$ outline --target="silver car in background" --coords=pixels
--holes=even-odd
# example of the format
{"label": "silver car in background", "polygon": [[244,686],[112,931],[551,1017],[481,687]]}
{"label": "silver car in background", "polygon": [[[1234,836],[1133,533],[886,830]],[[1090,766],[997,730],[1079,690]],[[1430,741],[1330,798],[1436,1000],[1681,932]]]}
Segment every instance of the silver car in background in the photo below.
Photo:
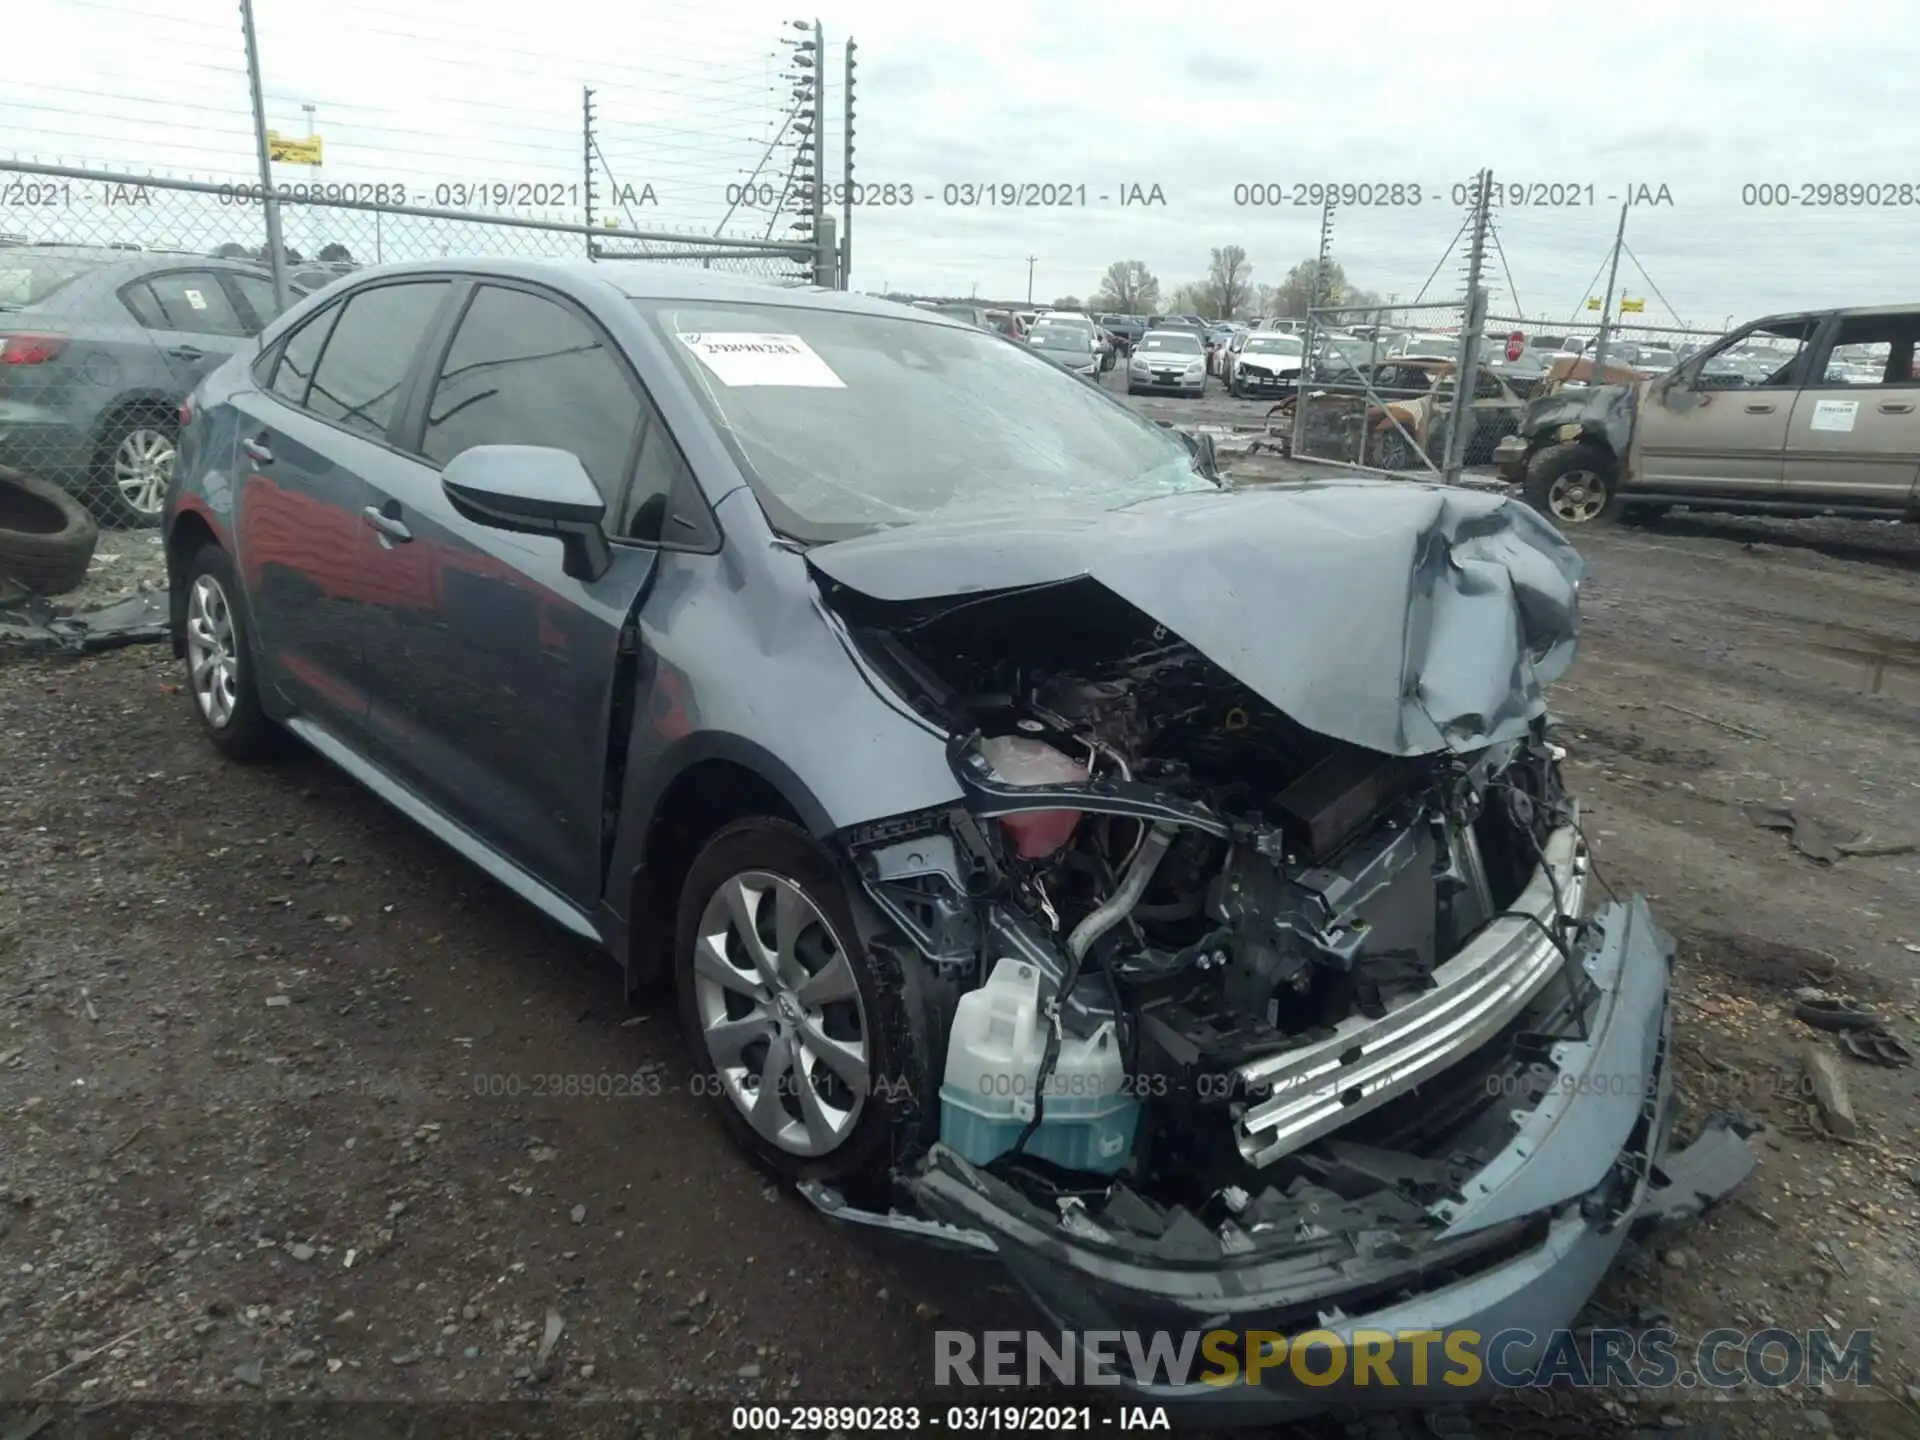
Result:
{"label": "silver car in background", "polygon": [[1197,397],[1204,396],[1207,375],[1205,347],[1200,334],[1190,330],[1149,330],[1130,355],[1127,374],[1128,395],[1167,391]]}
{"label": "silver car in background", "polygon": [[1096,382],[1103,368],[1103,352],[1089,328],[1067,324],[1055,324],[1042,320],[1027,339],[1030,346],[1046,359],[1082,377]]}

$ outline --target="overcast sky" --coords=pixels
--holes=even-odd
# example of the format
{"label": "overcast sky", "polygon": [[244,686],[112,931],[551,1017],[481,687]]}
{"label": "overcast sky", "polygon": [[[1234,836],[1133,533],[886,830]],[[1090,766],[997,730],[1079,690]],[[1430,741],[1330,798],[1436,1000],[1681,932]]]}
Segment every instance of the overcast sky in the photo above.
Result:
{"label": "overcast sky", "polygon": [[[1168,286],[1204,275],[1211,246],[1244,245],[1258,281],[1274,282],[1317,247],[1319,210],[1290,203],[1297,182],[1416,186],[1419,207],[1346,206],[1335,213],[1333,251],[1354,284],[1409,300],[1436,270],[1431,294],[1458,295],[1462,267],[1453,190],[1484,164],[1505,184],[1552,184],[1579,194],[1577,207],[1503,206],[1486,275],[1496,311],[1571,315],[1598,286],[1622,198],[1642,184],[1673,199],[1629,214],[1620,288],[1661,316],[1718,328],[1727,317],[1802,306],[1910,299],[1920,246],[1920,120],[1910,88],[1920,44],[1906,7],[1835,0],[1818,7],[1627,0],[1576,9],[1479,4],[1190,11],[1137,3],[909,5],[838,0],[827,11],[828,179],[839,179],[842,44],[857,40],[856,179],[913,188],[913,204],[866,205],[855,214],[853,286],[1003,298],[1033,296],[1088,295],[1109,261],[1140,259]],[[726,186],[751,175],[792,98],[781,41],[813,13],[760,0],[711,7],[692,0],[417,0],[403,9],[364,0],[255,0],[270,124],[304,134],[307,102],[327,148],[324,181],[407,184],[417,200],[445,185],[500,180],[544,183],[558,217],[578,220],[583,82],[595,86],[601,166],[654,201],[625,212],[625,223],[712,233],[727,208]],[[244,61],[233,0],[10,0],[15,59],[0,104],[0,154],[231,180],[253,175]],[[1087,205],[1041,209],[950,204],[944,187],[1005,181],[1086,187]],[[1875,183],[1906,206],[1800,206],[1802,183]],[[66,207],[63,235],[138,222]],[[1743,205],[1743,184],[1782,184],[1794,205]],[[0,209],[0,230],[45,231],[49,215]],[[1277,186],[1279,206],[1235,205],[1236,185]],[[323,238],[323,221],[301,213],[288,221],[289,239]],[[728,234],[765,234],[768,216],[736,211]],[[1166,203],[1122,207],[1122,187],[1138,186]],[[197,210],[194,228],[249,222]],[[281,180],[310,180],[314,172],[279,166]]]}

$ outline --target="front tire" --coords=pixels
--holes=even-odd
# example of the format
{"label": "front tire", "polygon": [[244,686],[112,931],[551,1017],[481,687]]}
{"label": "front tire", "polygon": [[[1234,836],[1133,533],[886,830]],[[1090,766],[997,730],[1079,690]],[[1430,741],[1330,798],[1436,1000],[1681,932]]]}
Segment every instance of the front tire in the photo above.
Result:
{"label": "front tire", "polygon": [[262,712],[257,685],[255,653],[231,558],[217,544],[207,543],[189,559],[184,578],[186,594],[185,644],[187,668],[187,694],[199,724],[215,747],[229,759],[246,762],[270,757],[282,748],[284,733]]}
{"label": "front tire", "polygon": [[1529,503],[1544,516],[1563,528],[1612,523],[1620,518],[1625,508],[1612,455],[1589,441],[1572,441],[1546,446],[1528,459],[1524,492]]}
{"label": "front tire", "polygon": [[805,831],[784,821],[754,817],[722,828],[696,857],[681,895],[676,928],[675,967],[681,1021],[693,1066],[731,1137],[757,1165],[785,1181],[816,1180],[864,1199],[885,1200],[893,1164],[928,1116],[932,1086],[923,1027],[912,1024],[900,954],[862,939],[846,889],[833,863]]}

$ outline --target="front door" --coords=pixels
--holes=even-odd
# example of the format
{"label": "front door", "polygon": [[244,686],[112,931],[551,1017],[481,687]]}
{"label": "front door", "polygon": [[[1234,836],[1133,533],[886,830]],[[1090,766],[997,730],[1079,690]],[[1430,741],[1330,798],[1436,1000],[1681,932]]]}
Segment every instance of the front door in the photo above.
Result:
{"label": "front door", "polygon": [[440,469],[465,449],[487,443],[564,448],[578,457],[608,503],[608,535],[616,540],[657,538],[661,505],[635,504],[651,473],[645,454],[651,408],[637,379],[606,335],[573,303],[537,287],[488,282],[475,288],[434,377],[413,406],[406,449],[371,474],[370,523],[361,551],[369,588],[427,592],[425,602],[391,604],[372,617],[365,639],[371,727],[405,781],[442,812],[584,909],[600,899],[604,783],[623,634],[654,573],[658,552],[646,545],[615,544],[609,571],[591,581],[564,574],[560,541],[476,525],[455,511],[440,482]]}
{"label": "front door", "polygon": [[[1777,489],[1782,485],[1787,429],[1802,382],[1819,318],[1805,317],[1751,326],[1715,346],[1709,355],[1666,380],[1643,383],[1635,424],[1634,480],[1642,487],[1692,492]],[[1736,355],[1744,364],[1757,360],[1768,366],[1751,386],[1722,387],[1713,359]]]}
{"label": "front door", "polygon": [[1920,340],[1920,314],[1908,311],[1877,315],[1852,315],[1841,318],[1826,354],[1796,402],[1786,435],[1784,480],[1789,499],[1900,508],[1908,503],[1920,474],[1920,377],[1916,376],[1916,342]]}

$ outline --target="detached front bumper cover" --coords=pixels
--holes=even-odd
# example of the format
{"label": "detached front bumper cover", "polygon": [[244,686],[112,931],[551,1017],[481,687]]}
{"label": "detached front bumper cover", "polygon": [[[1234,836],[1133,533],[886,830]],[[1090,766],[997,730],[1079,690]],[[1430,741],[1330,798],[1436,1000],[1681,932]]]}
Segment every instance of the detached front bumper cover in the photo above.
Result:
{"label": "detached front bumper cover", "polygon": [[[1574,956],[1598,990],[1585,1035],[1555,1044],[1555,1080],[1532,1110],[1516,1117],[1517,1133],[1458,1193],[1433,1205],[1425,1244],[1362,1248],[1341,1235],[1319,1237],[1278,1253],[1154,1258],[1139,1247],[1071,1235],[1000,1182],[937,1146],[905,1187],[920,1216],[851,1211],[830,1189],[803,1185],[802,1192],[828,1215],[1000,1258],[1053,1326],[1068,1331],[1328,1330],[1350,1344],[1357,1331],[1527,1331],[1541,1340],[1572,1323],[1632,1234],[1678,1226],[1696,1218],[1743,1181],[1756,1162],[1744,1139],[1754,1123],[1740,1116],[1716,1116],[1684,1151],[1669,1148],[1673,1111],[1667,994],[1673,946],[1639,896],[1598,911]],[[1188,1418],[1270,1422],[1338,1407],[1458,1404],[1476,1393],[1429,1378],[1425,1388],[1414,1385],[1411,1353],[1403,1347],[1390,1360],[1397,1384],[1359,1389],[1302,1385],[1283,1366],[1267,1370],[1258,1385],[1128,1384],[1129,1394],[1182,1409]],[[1538,1357],[1515,1345],[1505,1358],[1518,1367]]]}

